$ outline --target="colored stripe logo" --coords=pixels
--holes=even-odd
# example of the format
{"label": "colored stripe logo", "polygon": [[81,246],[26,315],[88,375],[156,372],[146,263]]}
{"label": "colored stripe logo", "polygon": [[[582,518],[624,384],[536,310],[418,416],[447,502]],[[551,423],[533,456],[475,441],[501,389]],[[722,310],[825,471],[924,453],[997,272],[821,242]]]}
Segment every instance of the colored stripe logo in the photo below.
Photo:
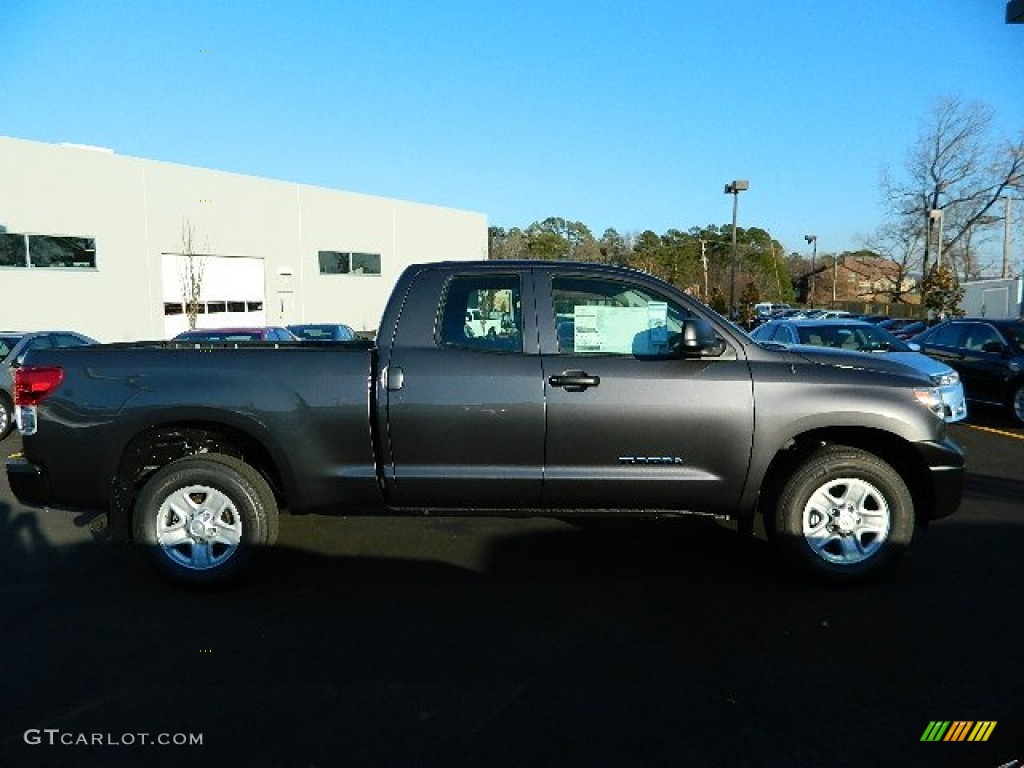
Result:
{"label": "colored stripe logo", "polygon": [[939,741],[956,742],[962,742],[966,741],[977,742],[988,741],[998,721],[930,721],[920,740],[924,742],[935,742]]}

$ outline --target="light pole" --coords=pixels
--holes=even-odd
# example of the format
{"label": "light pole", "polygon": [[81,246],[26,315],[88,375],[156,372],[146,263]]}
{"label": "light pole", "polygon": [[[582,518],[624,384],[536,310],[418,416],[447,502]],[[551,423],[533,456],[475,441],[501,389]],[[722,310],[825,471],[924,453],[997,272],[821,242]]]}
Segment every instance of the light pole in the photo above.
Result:
{"label": "light pole", "polygon": [[838,256],[833,256],[833,270],[832,293],[832,307],[835,308],[837,300],[837,291],[838,269],[839,260]]}
{"label": "light pole", "polygon": [[704,302],[709,303],[709,290],[708,267],[708,261],[706,252],[707,240],[701,238],[699,241],[701,248],[701,259],[703,268],[704,280]]}
{"label": "light pole", "polygon": [[726,184],[724,190],[724,194],[732,194],[734,198],[733,204],[730,279],[730,290],[729,313],[731,320],[735,307],[735,290],[737,251],[737,230],[738,198],[739,192],[749,190],[749,180],[735,180],[730,183]]}
{"label": "light pole", "polygon": [[941,266],[942,261],[943,231],[943,227],[944,209],[929,209],[929,222],[934,229],[937,221],[937,240],[935,264],[936,267]]}
{"label": "light pole", "polygon": [[1005,204],[1004,227],[1002,263],[1001,277],[1006,278],[1011,276],[1010,262],[1011,248],[1011,233],[1012,211],[1011,204],[1016,199],[1021,199],[1008,196],[1003,198]]}
{"label": "light pole", "polygon": [[815,272],[816,251],[817,241],[817,235],[808,234],[804,236],[805,241],[812,246],[811,268],[809,280],[808,303],[809,308],[813,308]]}

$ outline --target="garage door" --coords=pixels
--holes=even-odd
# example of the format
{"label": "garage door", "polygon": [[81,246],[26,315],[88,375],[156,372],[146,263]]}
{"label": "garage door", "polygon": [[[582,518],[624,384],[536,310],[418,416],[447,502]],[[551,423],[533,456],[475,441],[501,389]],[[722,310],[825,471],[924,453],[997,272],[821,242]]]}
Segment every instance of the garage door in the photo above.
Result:
{"label": "garage door", "polygon": [[188,329],[186,306],[190,268],[200,286],[196,327],[204,328],[262,326],[266,324],[265,297],[265,266],[262,258],[209,255],[187,257],[181,254],[165,253],[162,257],[163,309],[165,339]]}

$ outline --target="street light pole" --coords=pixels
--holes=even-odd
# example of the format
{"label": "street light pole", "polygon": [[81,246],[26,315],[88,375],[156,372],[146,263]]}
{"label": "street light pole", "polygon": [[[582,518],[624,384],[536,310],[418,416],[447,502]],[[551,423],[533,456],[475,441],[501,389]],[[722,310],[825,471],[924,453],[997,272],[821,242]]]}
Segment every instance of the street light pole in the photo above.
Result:
{"label": "street light pole", "polygon": [[1004,197],[1005,208],[1003,248],[1001,277],[1006,278],[1010,277],[1010,254],[1011,232],[1011,205],[1013,198],[1009,196]]}
{"label": "street light pole", "polygon": [[811,268],[809,282],[808,302],[809,308],[813,308],[815,273],[816,250],[817,244],[817,235],[808,234],[804,236],[805,240],[808,244],[812,244]]}
{"label": "street light pole", "polygon": [[929,220],[934,226],[934,222],[938,221],[937,230],[937,239],[935,263],[936,268],[941,266],[942,260],[943,234],[943,228],[944,210],[940,208],[938,209],[931,209],[929,212]]}
{"label": "street light pole", "polygon": [[704,302],[709,303],[709,290],[708,267],[708,261],[706,252],[707,240],[701,238],[699,241],[701,248],[701,259],[703,268],[704,280]]}
{"label": "street light pole", "polygon": [[726,184],[724,190],[724,194],[732,194],[734,198],[733,204],[730,279],[730,291],[729,312],[730,320],[735,309],[735,291],[737,252],[737,233],[738,199],[738,193],[749,189],[749,180],[735,180],[730,183]]}
{"label": "street light pole", "polygon": [[832,299],[832,307],[835,308],[837,300],[837,290],[838,270],[839,256],[833,256],[833,264]]}

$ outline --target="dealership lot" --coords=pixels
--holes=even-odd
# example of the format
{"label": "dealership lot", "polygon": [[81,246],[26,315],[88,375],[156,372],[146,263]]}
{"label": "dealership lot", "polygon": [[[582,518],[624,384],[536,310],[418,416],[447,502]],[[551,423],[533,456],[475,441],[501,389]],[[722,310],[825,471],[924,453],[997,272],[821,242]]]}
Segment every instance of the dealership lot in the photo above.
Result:
{"label": "dealership lot", "polygon": [[[1024,588],[1024,430],[1007,425],[1001,414],[978,412],[950,431],[968,449],[968,491],[960,513],[931,527],[910,557],[888,578],[863,588],[829,589],[795,581],[775,567],[760,541],[741,541],[723,526],[699,520],[587,530],[550,520],[293,518],[283,520],[279,547],[261,572],[235,589],[204,595],[175,590],[154,578],[125,550],[93,541],[86,521],[75,514],[23,508],[0,479],[0,555],[4,563],[0,762],[5,765],[222,763],[293,766],[573,765],[860,766],[867,764],[996,767],[1024,757],[1024,613],[1019,609]],[[996,721],[986,743],[922,743],[931,721]],[[142,744],[159,735],[202,734],[202,744]],[[49,729],[57,743],[26,744],[25,732]],[[14,435],[0,444],[4,456],[19,448]]]}

